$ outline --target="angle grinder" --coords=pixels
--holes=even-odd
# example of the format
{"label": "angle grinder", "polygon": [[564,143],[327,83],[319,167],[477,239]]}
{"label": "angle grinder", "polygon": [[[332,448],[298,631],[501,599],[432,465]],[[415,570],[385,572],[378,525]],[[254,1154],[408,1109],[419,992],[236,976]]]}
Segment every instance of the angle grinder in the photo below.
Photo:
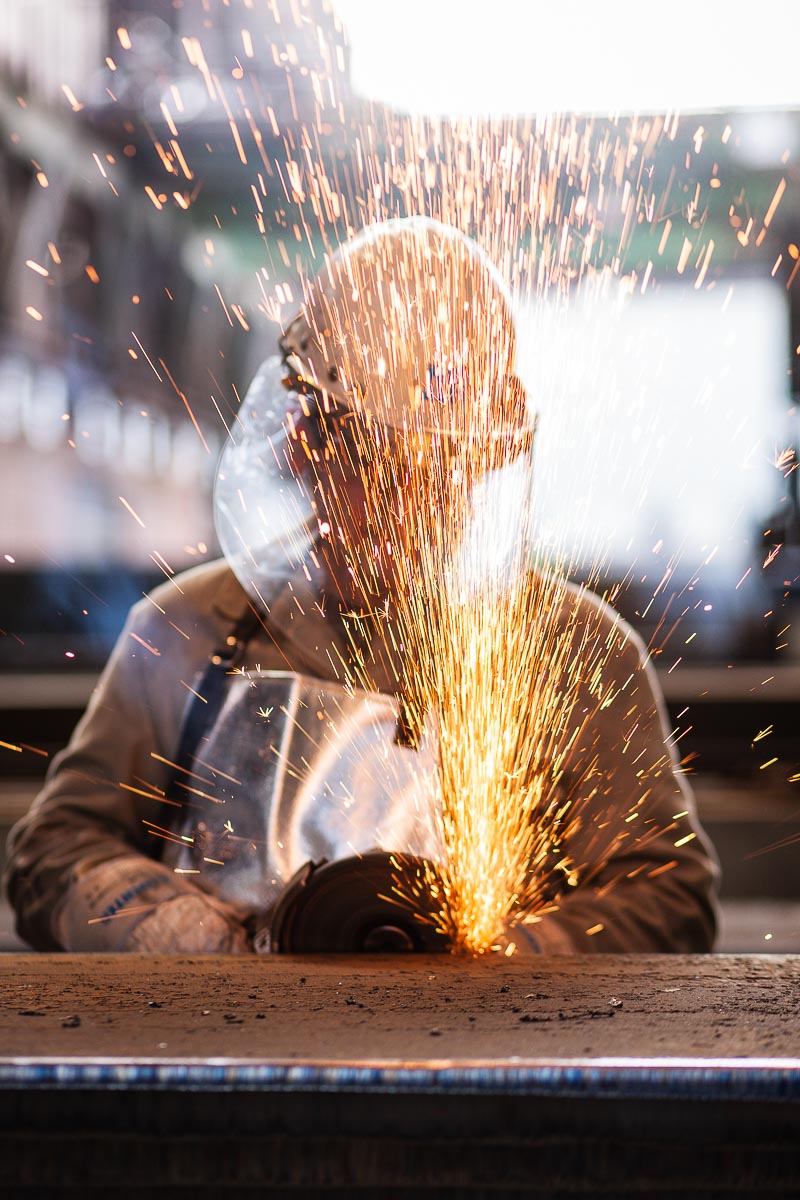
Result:
{"label": "angle grinder", "polygon": [[395,856],[379,850],[336,861],[309,862],[302,867],[289,882],[274,907],[268,927],[255,936],[255,949],[260,952],[296,954],[356,953],[446,953],[452,948],[449,939],[412,900],[414,881],[435,875],[436,867],[420,858]]}

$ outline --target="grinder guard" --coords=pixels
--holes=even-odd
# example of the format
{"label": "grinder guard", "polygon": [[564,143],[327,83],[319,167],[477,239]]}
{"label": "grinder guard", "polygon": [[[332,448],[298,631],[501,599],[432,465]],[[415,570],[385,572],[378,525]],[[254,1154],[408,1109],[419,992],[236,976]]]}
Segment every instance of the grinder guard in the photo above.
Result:
{"label": "grinder guard", "polygon": [[432,865],[416,857],[400,856],[374,851],[364,855],[330,863],[307,863],[288,885],[273,912],[269,929],[269,951],[284,953],[441,953],[450,951],[450,940],[409,901],[417,880],[429,879]]}

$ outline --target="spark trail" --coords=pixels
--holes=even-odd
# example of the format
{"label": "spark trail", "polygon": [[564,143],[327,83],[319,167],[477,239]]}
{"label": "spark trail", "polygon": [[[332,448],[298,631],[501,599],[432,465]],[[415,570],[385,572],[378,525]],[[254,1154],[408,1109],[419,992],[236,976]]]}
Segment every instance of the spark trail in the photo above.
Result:
{"label": "spark trail", "polygon": [[[380,359],[386,383],[370,396],[371,419],[336,419],[325,392],[288,422],[289,468],[314,475],[320,536],[317,551],[352,591],[349,670],[352,685],[371,689],[388,674],[402,699],[405,720],[412,730],[433,720],[438,732],[442,805],[435,815],[440,841],[440,863],[420,885],[420,903],[461,948],[477,954],[513,937],[513,925],[530,919],[609,855],[641,813],[650,779],[669,769],[668,755],[640,766],[640,789],[616,824],[603,820],[613,779],[598,778],[591,746],[576,777],[565,779],[564,764],[594,710],[625,704],[620,723],[633,732],[644,719],[633,688],[609,683],[620,640],[602,631],[567,580],[578,559],[587,584],[602,592],[603,553],[594,546],[543,545],[538,538],[531,489],[534,421],[515,380],[509,330],[474,298],[454,293],[444,258],[422,256],[407,248],[404,295],[383,312],[366,344],[353,336],[345,306],[327,311],[337,342],[337,362],[353,380],[376,377]],[[271,188],[281,261],[270,265],[273,279],[284,277],[300,247],[314,260],[302,292],[309,308],[316,274],[335,274],[335,250],[364,227],[396,217],[431,217],[476,239],[517,297],[570,298],[589,285],[602,300],[616,280],[643,291],[651,284],[654,260],[671,245],[682,246],[677,270],[703,286],[715,246],[704,234],[700,189],[675,200],[675,174],[661,180],[654,166],[658,145],[677,136],[677,114],[601,119],[556,114],[504,121],[414,119],[367,106],[348,117],[334,86],[319,85],[315,120],[283,132],[284,156],[268,158],[254,106],[247,121]],[[448,430],[431,433],[411,400],[397,428],[397,389],[407,370],[406,347],[425,341],[448,382]],[[642,226],[653,231],[653,257],[639,275],[625,264],[631,237]],[[271,298],[260,281],[263,315],[280,321],[296,309],[287,285],[277,285]],[[442,328],[426,328],[422,299],[434,299],[437,326],[449,325],[447,362],[437,360]],[[568,856],[571,837],[589,824],[594,853],[577,863]],[[267,235],[267,189],[262,174],[253,192],[258,229]],[[269,105],[260,114],[265,130],[281,135]],[[327,428],[318,447],[308,431],[321,420]],[[236,152],[246,160],[249,148],[235,128]],[[369,280],[350,280],[349,285],[366,292]],[[286,545],[287,558],[296,560],[297,545]]]}

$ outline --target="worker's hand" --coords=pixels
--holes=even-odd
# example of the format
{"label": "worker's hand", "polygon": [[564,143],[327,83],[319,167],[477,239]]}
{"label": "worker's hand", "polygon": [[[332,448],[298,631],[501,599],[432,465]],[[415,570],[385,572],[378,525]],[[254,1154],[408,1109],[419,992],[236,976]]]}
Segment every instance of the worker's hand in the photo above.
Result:
{"label": "worker's hand", "polygon": [[182,876],[142,855],[132,854],[96,864],[78,874],[54,916],[53,931],[58,942],[67,951],[166,953],[249,953],[251,949],[239,914],[228,905],[200,890]]}
{"label": "worker's hand", "polygon": [[138,924],[128,938],[125,947],[128,951],[140,953],[241,954],[253,952],[244,928],[232,910],[207,894],[198,893],[178,896],[161,903]]}

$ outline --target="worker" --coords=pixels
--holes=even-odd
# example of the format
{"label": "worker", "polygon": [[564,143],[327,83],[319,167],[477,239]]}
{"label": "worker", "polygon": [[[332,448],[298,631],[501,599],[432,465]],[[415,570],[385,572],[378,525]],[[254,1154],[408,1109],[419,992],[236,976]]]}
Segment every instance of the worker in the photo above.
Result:
{"label": "worker", "polygon": [[[416,217],[372,226],[331,254],[247,394],[219,467],[214,510],[224,558],[173,577],[136,604],[68,746],[53,762],[41,795],[10,835],[6,883],[21,937],[40,950],[239,954],[270,948],[269,918],[303,864],[366,854],[374,848],[436,861],[436,696],[408,697],[421,670],[410,627],[395,622],[398,592],[414,592],[414,562],[444,572],[489,572],[495,585],[524,542],[533,417],[514,369],[515,335],[510,300],[498,271],[470,238],[435,221]],[[498,932],[498,944],[526,953],[708,951],[714,942],[717,868],[671,746],[655,675],[639,636],[601,598],[562,580],[549,620],[583,647],[586,666],[542,664],[569,691],[560,743],[553,743],[561,812],[580,814],[564,823],[557,865],[530,919]],[[498,429],[515,448],[492,477],[494,525],[448,566],[436,528],[449,502],[440,480],[459,478],[441,465],[457,446],[489,443]]]}

